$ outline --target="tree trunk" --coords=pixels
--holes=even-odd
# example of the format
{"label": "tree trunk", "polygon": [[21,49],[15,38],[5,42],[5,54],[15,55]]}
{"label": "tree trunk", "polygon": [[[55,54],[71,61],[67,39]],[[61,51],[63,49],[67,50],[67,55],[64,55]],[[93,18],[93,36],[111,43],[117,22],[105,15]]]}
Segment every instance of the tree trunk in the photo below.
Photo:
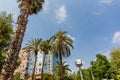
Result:
{"label": "tree trunk", "polygon": [[44,54],[42,67],[41,78],[41,80],[43,80],[43,71],[45,60],[46,54]]}
{"label": "tree trunk", "polygon": [[60,72],[60,80],[65,80],[63,78],[63,74],[62,63],[62,56],[61,52],[59,56],[60,58],[60,69],[61,67]]}
{"label": "tree trunk", "polygon": [[[13,76],[14,70],[15,70],[18,57],[19,52],[21,47],[21,44],[23,40],[24,34],[26,30],[26,26],[28,21],[29,12],[27,7],[25,7],[26,5],[24,5],[24,7],[25,8],[21,8],[20,15],[18,17],[16,27],[16,32],[15,32],[10,44],[7,54],[7,57],[4,63],[0,77],[0,80],[11,80],[12,76]],[[23,3],[25,4],[25,2],[28,2],[23,0]]]}
{"label": "tree trunk", "polygon": [[35,54],[35,62],[33,70],[32,79],[33,80],[35,80],[35,72],[37,59],[37,54]]}

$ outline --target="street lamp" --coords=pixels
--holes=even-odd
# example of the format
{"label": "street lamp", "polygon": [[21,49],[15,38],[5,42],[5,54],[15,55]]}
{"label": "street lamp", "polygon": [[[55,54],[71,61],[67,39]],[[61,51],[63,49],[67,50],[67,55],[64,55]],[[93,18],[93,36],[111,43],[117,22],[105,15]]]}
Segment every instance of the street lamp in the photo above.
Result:
{"label": "street lamp", "polygon": [[83,77],[81,69],[82,64],[82,60],[81,59],[77,59],[75,62],[75,64],[78,68],[79,67],[80,74],[81,80],[83,80]]}

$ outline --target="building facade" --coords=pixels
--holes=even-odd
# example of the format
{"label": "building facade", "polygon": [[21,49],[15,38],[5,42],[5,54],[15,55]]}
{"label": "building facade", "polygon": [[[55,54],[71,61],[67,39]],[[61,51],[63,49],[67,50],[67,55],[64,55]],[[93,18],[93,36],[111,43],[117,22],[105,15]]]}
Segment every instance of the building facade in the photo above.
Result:
{"label": "building facade", "polygon": [[[53,70],[57,63],[57,59],[50,53],[46,55],[41,51],[39,51],[37,57],[37,59],[35,71],[35,75],[40,75],[42,71],[43,61],[44,55],[45,57],[45,61],[43,69],[43,74],[53,74],[53,71],[55,70]],[[35,62],[35,56],[34,52],[26,53],[25,51],[21,50],[19,56],[21,60],[21,63],[18,69],[17,68],[15,72],[20,72],[22,74],[21,77],[21,78],[25,79],[24,78],[26,74],[28,75],[32,75]]]}

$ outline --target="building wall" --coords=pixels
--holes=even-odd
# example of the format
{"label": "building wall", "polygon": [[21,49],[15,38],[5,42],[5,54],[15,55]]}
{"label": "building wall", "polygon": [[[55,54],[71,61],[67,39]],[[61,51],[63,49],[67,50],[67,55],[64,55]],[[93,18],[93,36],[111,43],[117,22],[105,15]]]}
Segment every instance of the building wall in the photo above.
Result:
{"label": "building wall", "polygon": [[[35,61],[35,57],[34,52],[28,53],[27,53],[22,50],[21,49],[19,56],[21,59],[21,63],[19,67],[16,71],[17,72],[18,71],[22,73],[22,75],[29,74],[30,76],[33,72],[34,65]],[[52,54],[47,54],[49,55],[46,55],[44,66],[43,71],[45,74],[53,74],[53,68],[56,66],[57,60]],[[35,74],[41,74],[43,62],[43,59],[44,53],[41,51],[40,50],[37,56],[37,60],[36,65]]]}

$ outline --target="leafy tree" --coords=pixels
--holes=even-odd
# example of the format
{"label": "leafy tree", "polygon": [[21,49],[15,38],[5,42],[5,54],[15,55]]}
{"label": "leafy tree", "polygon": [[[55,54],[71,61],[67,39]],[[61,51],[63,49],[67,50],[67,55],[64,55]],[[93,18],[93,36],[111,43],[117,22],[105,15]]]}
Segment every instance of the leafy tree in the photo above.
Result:
{"label": "leafy tree", "polygon": [[109,68],[110,70],[110,64],[106,57],[107,56],[105,56],[101,54],[97,54],[96,57],[97,57],[96,61],[92,61],[91,64],[93,66],[91,66],[93,73],[93,74],[95,78],[95,80],[109,79],[110,77]]}
{"label": "leafy tree", "polygon": [[58,58],[59,56],[60,63],[61,65],[60,72],[59,76],[60,74],[60,80],[63,80],[63,74],[62,63],[63,65],[62,61],[62,57],[66,57],[70,56],[71,52],[70,51],[70,47],[73,48],[73,44],[72,46],[73,41],[71,37],[69,37],[66,33],[68,32],[62,31],[58,31],[56,34],[51,37],[52,48],[52,52],[55,56],[56,57]]}
{"label": "leafy tree", "polygon": [[0,14],[0,73],[3,65],[3,62],[6,56],[7,47],[8,47],[10,39],[11,39],[11,35],[13,34],[13,30],[12,19],[12,15],[10,14],[8,14],[4,11],[3,10]]}
{"label": "leafy tree", "polygon": [[16,26],[16,30],[12,39],[7,53],[8,55],[8,56],[5,61],[4,63],[5,63],[2,69],[1,76],[0,75],[0,80],[6,80],[10,79],[8,80],[12,79],[13,74],[15,69],[15,66],[17,62],[18,56],[21,46],[21,44],[23,40],[24,34],[26,30],[26,26],[28,22],[28,17],[33,14],[37,14],[38,12],[42,10],[42,3],[45,1],[43,0],[16,0],[19,2],[20,14],[18,17]]}
{"label": "leafy tree", "polygon": [[[120,73],[120,48],[117,48],[113,49],[110,53],[110,59],[111,67],[112,75],[115,76],[116,74],[116,79],[118,75],[119,77]],[[119,80],[119,79],[118,78],[118,80]]]}
{"label": "leafy tree", "polygon": [[82,69],[83,79],[86,80],[92,80],[92,78],[91,73],[89,69]]}
{"label": "leafy tree", "polygon": [[37,57],[39,50],[41,50],[42,38],[36,38],[38,39],[30,40],[27,42],[29,43],[25,45],[28,45],[24,48],[22,49],[24,50],[28,53],[32,52],[33,51],[35,55],[35,61],[33,70],[32,79],[33,80],[34,80],[35,77],[34,77],[36,65]]}

